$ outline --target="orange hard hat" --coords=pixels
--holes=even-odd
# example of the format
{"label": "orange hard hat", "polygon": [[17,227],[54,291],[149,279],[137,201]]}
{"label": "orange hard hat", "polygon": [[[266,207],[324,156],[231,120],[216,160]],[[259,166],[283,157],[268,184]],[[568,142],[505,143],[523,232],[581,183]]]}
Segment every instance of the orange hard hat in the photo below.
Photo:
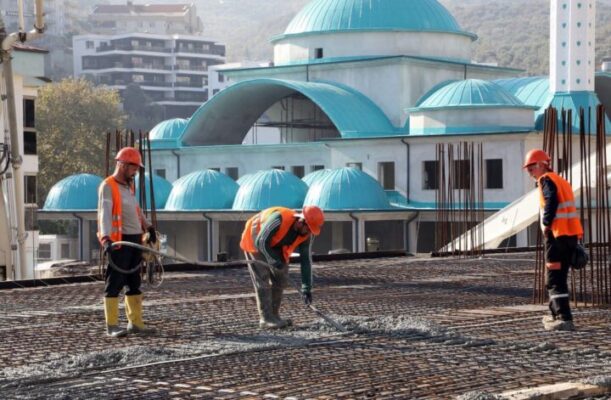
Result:
{"label": "orange hard hat", "polygon": [[324,223],[324,216],[323,212],[319,207],[315,206],[304,206],[301,214],[297,214],[298,217],[304,218],[306,224],[310,230],[312,234],[316,236],[320,234],[321,228]]}
{"label": "orange hard hat", "polygon": [[136,148],[132,147],[123,147],[117,154],[115,158],[116,161],[124,162],[125,163],[137,165],[141,167],[144,167],[141,156],[140,152]]}
{"label": "orange hard hat", "polygon": [[529,151],[526,155],[523,167],[524,168],[528,167],[530,165],[540,162],[549,162],[550,158],[546,152],[542,150],[538,149],[534,149]]}

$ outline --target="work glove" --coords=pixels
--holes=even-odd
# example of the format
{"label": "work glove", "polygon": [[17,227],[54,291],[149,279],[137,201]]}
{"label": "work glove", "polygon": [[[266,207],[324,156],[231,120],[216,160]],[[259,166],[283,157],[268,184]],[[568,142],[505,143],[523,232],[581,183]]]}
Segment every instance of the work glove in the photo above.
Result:
{"label": "work glove", "polygon": [[153,243],[157,242],[157,236],[156,231],[154,226],[149,226],[147,229],[147,231],[149,235],[148,241],[149,243]]}
{"label": "work glove", "polygon": [[311,305],[312,301],[312,293],[308,291],[306,293],[305,290],[302,294],[302,298],[304,302],[305,305]]}
{"label": "work glove", "polygon": [[114,250],[112,246],[113,242],[108,238],[107,238],[102,242],[104,253],[106,253],[109,255]]}

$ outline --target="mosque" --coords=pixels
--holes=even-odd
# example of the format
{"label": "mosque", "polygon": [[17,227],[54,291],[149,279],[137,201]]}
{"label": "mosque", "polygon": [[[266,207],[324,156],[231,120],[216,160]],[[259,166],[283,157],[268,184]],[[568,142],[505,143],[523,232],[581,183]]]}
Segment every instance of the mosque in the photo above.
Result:
{"label": "mosque", "polygon": [[[164,121],[151,130],[154,188],[159,231],[167,236],[167,252],[194,260],[209,261],[224,253],[231,259],[242,258],[238,245],[243,223],[258,210],[279,205],[298,209],[305,205],[316,205],[325,210],[327,223],[313,245],[314,253],[401,250],[411,252],[431,252],[435,233],[439,163],[436,146],[441,143],[477,143],[482,147],[483,173],[475,177],[483,189],[481,208],[487,217],[534,188],[530,178],[519,168],[526,152],[542,145],[543,111],[550,106],[573,110],[573,132],[578,132],[577,109],[590,109],[608,99],[611,77],[608,71],[595,72],[594,36],[595,0],[551,0],[550,53],[550,76],[525,77],[522,70],[472,62],[471,47],[477,36],[462,29],[450,12],[436,0],[312,0],[292,20],[281,35],[273,37],[274,57],[272,66],[222,70],[232,83],[201,106],[190,118]],[[50,219],[75,219],[79,222],[78,254],[82,260],[97,257],[96,223],[97,189],[103,177],[76,174],[55,184],[39,217]],[[512,238],[514,245],[523,246],[532,242],[526,230]]]}

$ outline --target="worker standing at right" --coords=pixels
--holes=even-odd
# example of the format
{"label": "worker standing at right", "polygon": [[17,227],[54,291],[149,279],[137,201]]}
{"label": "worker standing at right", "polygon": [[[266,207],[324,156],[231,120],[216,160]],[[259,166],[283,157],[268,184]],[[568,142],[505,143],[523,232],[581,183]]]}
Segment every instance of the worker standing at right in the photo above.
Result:
{"label": "worker standing at right", "polygon": [[545,250],[546,284],[550,300],[549,307],[552,315],[543,317],[543,325],[546,330],[574,330],[573,320],[570,308],[570,301],[568,289],[568,273],[571,260],[579,239],[583,237],[583,229],[578,215],[571,185],[563,178],[552,171],[550,164],[550,158],[543,150],[535,149],[527,153],[523,167],[537,183],[540,196],[540,224],[544,236]]}

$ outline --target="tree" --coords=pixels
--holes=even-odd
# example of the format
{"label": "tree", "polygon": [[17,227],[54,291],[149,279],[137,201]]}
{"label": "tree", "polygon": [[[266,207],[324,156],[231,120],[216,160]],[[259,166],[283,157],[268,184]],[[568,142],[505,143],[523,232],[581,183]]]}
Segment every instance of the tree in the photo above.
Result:
{"label": "tree", "polygon": [[137,83],[129,83],[123,93],[123,108],[127,116],[126,128],[136,131],[147,131],[151,129],[163,119],[163,111],[161,106],[154,104],[150,98],[141,88]]}
{"label": "tree", "polygon": [[105,173],[106,132],[122,128],[125,118],[120,108],[120,97],[117,91],[97,86],[83,79],[65,79],[58,83],[46,85],[40,89],[37,101],[37,115],[38,149],[40,168],[38,176],[39,201],[43,204],[51,187],[61,179],[75,174],[89,173],[101,176]]}

